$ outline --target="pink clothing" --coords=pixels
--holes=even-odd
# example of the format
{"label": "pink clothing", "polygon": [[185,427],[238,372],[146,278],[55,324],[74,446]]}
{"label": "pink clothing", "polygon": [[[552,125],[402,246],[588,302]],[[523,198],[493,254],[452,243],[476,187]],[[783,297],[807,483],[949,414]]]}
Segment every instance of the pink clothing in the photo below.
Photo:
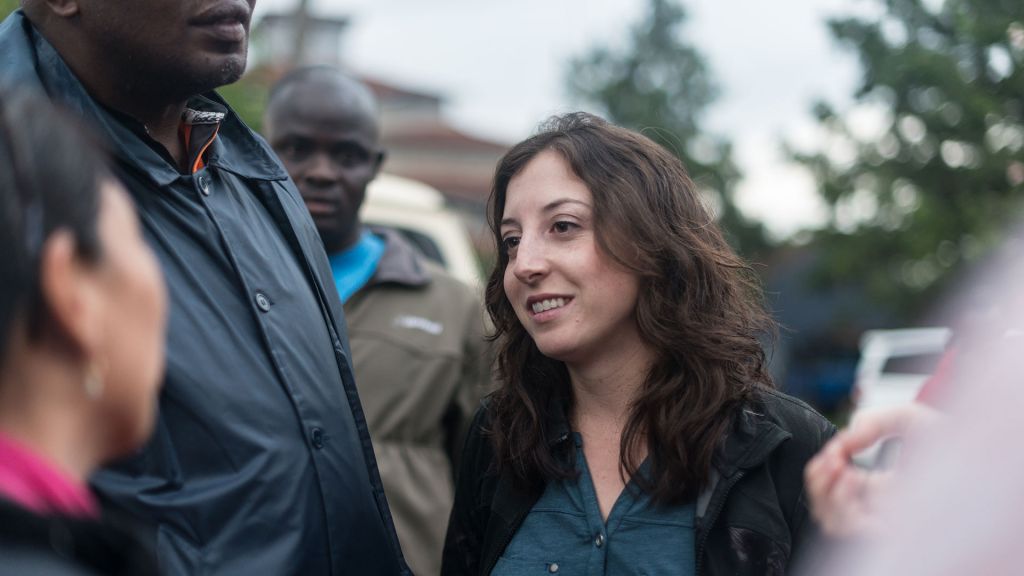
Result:
{"label": "pink clothing", "polygon": [[92,494],[85,485],[68,476],[42,457],[34,453],[22,444],[0,433],[0,496],[5,498],[27,509],[40,514],[50,514],[54,513],[79,517],[98,517],[98,507]]}

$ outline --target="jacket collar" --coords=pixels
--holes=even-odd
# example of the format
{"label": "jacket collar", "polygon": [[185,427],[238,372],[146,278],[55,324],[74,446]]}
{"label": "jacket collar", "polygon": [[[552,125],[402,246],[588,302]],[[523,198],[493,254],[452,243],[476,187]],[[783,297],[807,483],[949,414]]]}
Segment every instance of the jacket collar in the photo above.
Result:
{"label": "jacket collar", "polygon": [[762,464],[775,449],[784,441],[791,438],[792,434],[782,429],[764,414],[762,402],[758,399],[759,393],[755,391],[755,397],[743,405],[735,416],[734,424],[724,439],[714,458],[714,466],[724,478],[729,478],[740,470],[752,468]]}
{"label": "jacket collar", "polygon": [[32,29],[31,25],[20,8],[0,23],[0,85],[7,86],[19,86],[34,90],[44,90],[41,82],[35,71],[36,56],[30,40]]}
{"label": "jacket collar", "polygon": [[381,227],[374,227],[371,231],[385,241],[385,250],[375,272],[368,285],[391,283],[399,284],[411,287],[421,287],[430,283],[431,279],[422,262],[422,258],[408,242],[403,239],[399,233],[393,230]]}
{"label": "jacket collar", "polygon": [[[118,160],[129,166],[137,167],[159,186],[167,186],[182,176],[174,166],[146,142],[145,128],[137,121],[125,115],[102,106],[91,97],[54,48],[31,24],[19,9],[5,20],[0,28],[0,84],[24,86],[44,91],[64,106],[88,119],[93,126],[111,145]],[[220,168],[246,178],[269,180],[284,180],[288,176],[264,141],[250,130],[214,91],[190,100],[190,106],[202,109],[211,105],[222,107],[226,115],[209,153],[207,165]]]}

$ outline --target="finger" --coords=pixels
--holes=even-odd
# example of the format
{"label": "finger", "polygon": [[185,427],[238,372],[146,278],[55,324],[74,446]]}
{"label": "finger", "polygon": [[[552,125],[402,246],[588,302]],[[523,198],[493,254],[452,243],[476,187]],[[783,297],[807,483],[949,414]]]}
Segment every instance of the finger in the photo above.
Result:
{"label": "finger", "polygon": [[857,469],[849,469],[840,474],[835,481],[834,486],[830,493],[829,498],[835,503],[849,504],[860,500],[865,483],[862,472]]}
{"label": "finger", "polygon": [[867,510],[873,511],[877,508],[877,504],[880,496],[891,482],[894,476],[891,470],[885,471],[875,471],[865,475],[861,498]]}
{"label": "finger", "polygon": [[856,495],[858,491],[850,474],[844,474],[837,478],[829,491],[812,501],[817,504],[817,508],[812,507],[812,513],[824,532],[832,536],[842,537],[851,533],[860,514],[858,510],[860,505]]}
{"label": "finger", "polygon": [[849,441],[846,439],[847,433],[846,429],[839,432],[824,445],[816,457],[820,457],[826,459],[833,459],[841,461],[845,461],[849,459],[850,454],[848,449]]}
{"label": "finger", "polygon": [[848,497],[841,492],[837,495],[836,490],[838,480],[851,472],[848,460],[823,455],[811,470],[805,487],[808,495],[811,513],[818,523],[829,533],[834,533],[832,527],[845,523],[843,519],[847,514],[845,507],[849,506]]}
{"label": "finger", "polygon": [[914,404],[905,405],[868,411],[859,414],[842,434],[841,441],[845,449],[851,453],[857,453],[888,437],[903,435],[910,428],[935,419],[935,412],[925,407]]}
{"label": "finger", "polygon": [[824,451],[814,458],[805,469],[805,487],[812,498],[819,498],[824,496],[831,488],[845,464],[844,460]]}
{"label": "finger", "polygon": [[837,480],[828,498],[830,514],[831,514],[833,531],[840,535],[848,535],[856,532],[862,524],[866,511],[863,499],[864,480],[861,473],[858,469],[842,474]]}

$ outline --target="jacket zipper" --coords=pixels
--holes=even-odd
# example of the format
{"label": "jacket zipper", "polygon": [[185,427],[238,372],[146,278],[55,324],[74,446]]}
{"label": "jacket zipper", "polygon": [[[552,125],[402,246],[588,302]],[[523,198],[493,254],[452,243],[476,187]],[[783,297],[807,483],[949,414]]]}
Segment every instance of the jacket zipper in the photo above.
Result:
{"label": "jacket zipper", "polygon": [[704,526],[696,552],[696,568],[695,572],[696,576],[702,575],[703,559],[703,553],[710,530],[716,521],[727,499],[728,494],[734,486],[745,474],[745,470],[739,470],[722,488],[721,496],[717,499],[712,513],[705,516],[708,521]]}

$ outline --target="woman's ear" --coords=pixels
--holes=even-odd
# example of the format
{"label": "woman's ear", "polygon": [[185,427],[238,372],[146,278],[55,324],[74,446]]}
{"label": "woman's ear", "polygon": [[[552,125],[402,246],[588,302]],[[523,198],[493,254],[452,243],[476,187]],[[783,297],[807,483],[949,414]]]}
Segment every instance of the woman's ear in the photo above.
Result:
{"label": "woman's ear", "polygon": [[40,256],[40,294],[48,314],[48,328],[65,341],[74,352],[88,358],[93,356],[99,347],[103,329],[101,308],[102,302],[98,277],[93,266],[78,255],[75,239],[69,230],[58,230],[52,234],[43,245]]}

